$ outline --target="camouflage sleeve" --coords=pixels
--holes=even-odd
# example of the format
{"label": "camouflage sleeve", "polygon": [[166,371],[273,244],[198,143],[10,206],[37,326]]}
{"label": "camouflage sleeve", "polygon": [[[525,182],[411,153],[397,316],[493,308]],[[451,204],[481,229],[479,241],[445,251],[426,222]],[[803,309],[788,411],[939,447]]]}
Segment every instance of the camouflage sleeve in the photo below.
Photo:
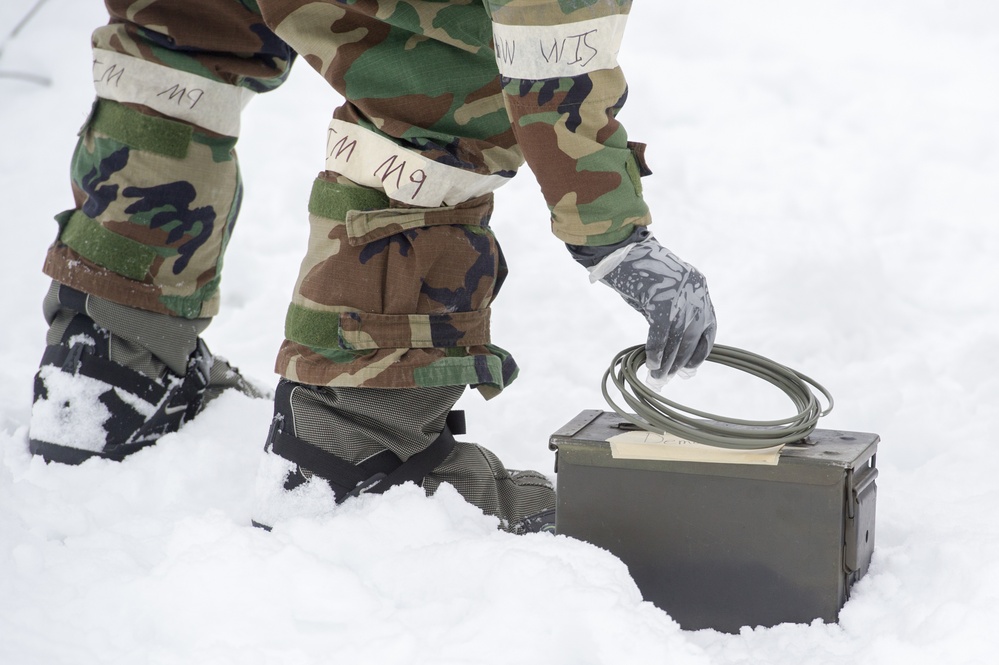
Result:
{"label": "camouflage sleeve", "polygon": [[641,194],[640,176],[648,174],[641,144],[629,142],[625,131],[616,118],[627,96],[627,85],[616,59],[632,0],[485,0],[493,22],[495,55],[502,78],[505,103],[520,148],[537,178],[551,212],[553,233],[569,245],[611,245],[631,236],[635,227],[649,224],[650,216]]}
{"label": "camouflage sleeve", "polygon": [[218,308],[218,288],[224,251],[234,227],[242,192],[234,148],[239,132],[240,111],[253,94],[279,86],[288,73],[294,52],[265,26],[253,0],[107,0],[111,22],[93,32],[94,82],[98,99],[80,134],[70,172],[76,207],[59,215],[59,235],[47,254],[44,271],[55,280],[122,305],[175,316],[195,318],[213,316]]}

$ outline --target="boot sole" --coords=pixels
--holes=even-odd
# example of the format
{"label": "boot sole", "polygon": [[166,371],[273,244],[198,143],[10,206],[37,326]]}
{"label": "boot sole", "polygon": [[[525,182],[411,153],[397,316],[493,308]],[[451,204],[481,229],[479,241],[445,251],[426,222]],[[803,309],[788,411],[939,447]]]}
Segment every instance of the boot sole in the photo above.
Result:
{"label": "boot sole", "polygon": [[78,465],[87,460],[95,457],[119,462],[129,455],[156,442],[151,441],[134,444],[120,445],[111,450],[101,451],[91,451],[30,439],[29,444],[29,451],[34,455],[40,456],[48,463],[53,462],[70,465]]}

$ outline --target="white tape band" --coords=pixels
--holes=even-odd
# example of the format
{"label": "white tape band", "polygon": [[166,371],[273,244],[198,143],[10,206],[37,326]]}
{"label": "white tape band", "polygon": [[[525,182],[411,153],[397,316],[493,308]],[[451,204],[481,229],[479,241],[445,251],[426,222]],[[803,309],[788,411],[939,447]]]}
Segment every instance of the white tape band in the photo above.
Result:
{"label": "white tape band", "polygon": [[363,127],[342,121],[333,118],[329,127],[327,143],[326,169],[343,175],[361,185],[381,189],[393,200],[421,207],[438,207],[442,205],[454,205],[493,191],[510,179],[504,176],[479,174],[430,160],[415,151],[399,146],[389,139]]}
{"label": "white tape band", "polygon": [[130,56],[102,49],[94,49],[93,69],[97,96],[115,101],[141,104],[169,116],[227,136],[239,136],[240,113],[255,93],[248,89],[223,83]]}
{"label": "white tape band", "polygon": [[626,13],[561,25],[543,26],[508,25],[493,23],[494,44],[497,62],[501,74],[506,77],[533,80],[543,80],[553,78],[576,76],[599,70],[615,68],[627,20]]}

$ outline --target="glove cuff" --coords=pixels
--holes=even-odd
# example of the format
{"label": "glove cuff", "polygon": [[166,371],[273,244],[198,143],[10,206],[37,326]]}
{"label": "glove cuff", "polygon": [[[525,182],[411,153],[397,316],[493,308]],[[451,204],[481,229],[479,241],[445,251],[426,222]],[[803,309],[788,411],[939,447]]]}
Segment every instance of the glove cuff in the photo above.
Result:
{"label": "glove cuff", "polygon": [[636,226],[630,235],[622,241],[608,245],[595,246],[566,244],[567,249],[575,261],[589,270],[623,247],[627,247],[651,237],[651,233],[646,226]]}
{"label": "glove cuff", "polygon": [[616,268],[624,261],[626,257],[639,243],[631,243],[614,251],[606,256],[598,263],[592,266],[588,267],[590,283],[595,283],[601,280]]}

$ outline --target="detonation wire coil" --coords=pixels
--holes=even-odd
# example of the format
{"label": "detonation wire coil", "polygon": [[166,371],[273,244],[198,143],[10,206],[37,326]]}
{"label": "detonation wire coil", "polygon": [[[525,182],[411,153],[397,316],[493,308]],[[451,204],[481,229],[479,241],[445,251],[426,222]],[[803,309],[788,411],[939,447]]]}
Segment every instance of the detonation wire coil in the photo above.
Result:
{"label": "detonation wire coil", "polygon": [[[659,434],[668,434],[699,443],[724,448],[746,450],[765,448],[800,441],[815,429],[818,419],[832,411],[834,400],[830,393],[816,381],[803,374],[760,355],[741,349],[716,344],[706,360],[745,372],[775,385],[790,398],[798,410],[796,415],[776,420],[751,420],[727,417],[684,406],[664,397],[640,379],[638,373],[646,358],[644,345],[631,346],[619,352],[602,378],[602,392],[605,400],[618,415],[638,427]],[[634,413],[626,411],[610,398],[608,382],[613,383]],[[812,388],[818,391],[829,402],[824,411]]]}

